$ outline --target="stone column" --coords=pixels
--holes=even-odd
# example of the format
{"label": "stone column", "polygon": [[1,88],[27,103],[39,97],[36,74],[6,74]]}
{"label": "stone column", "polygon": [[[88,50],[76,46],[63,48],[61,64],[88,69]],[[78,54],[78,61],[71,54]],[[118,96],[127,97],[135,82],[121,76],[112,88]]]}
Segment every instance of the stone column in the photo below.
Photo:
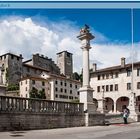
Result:
{"label": "stone column", "polygon": [[96,108],[95,110],[95,105],[93,103],[93,90],[90,86],[89,81],[89,50],[91,49],[90,44],[90,40],[91,40],[95,37],[90,33],[89,28],[86,24],[85,27],[80,30],[80,35],[76,37],[80,40],[81,40],[81,47],[83,54],[83,83],[82,88],[79,89],[80,95],[80,102],[84,103],[84,111],[88,113],[92,113],[95,112]]}

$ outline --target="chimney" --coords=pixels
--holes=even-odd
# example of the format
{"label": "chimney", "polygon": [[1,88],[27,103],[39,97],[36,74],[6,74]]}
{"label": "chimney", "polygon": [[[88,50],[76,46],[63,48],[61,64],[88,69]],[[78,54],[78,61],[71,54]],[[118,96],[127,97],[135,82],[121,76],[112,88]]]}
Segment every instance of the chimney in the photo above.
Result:
{"label": "chimney", "polygon": [[22,58],[22,54],[20,54],[19,57]]}
{"label": "chimney", "polygon": [[96,63],[93,63],[93,71],[94,73],[97,69],[97,67]]}
{"label": "chimney", "polygon": [[125,58],[123,56],[121,59],[121,67],[125,67]]}

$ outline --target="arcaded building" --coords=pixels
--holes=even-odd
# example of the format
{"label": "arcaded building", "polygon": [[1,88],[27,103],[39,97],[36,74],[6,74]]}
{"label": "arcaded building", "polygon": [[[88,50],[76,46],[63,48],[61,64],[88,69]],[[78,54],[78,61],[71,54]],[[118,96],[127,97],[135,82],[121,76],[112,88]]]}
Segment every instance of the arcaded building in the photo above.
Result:
{"label": "arcaded building", "polygon": [[[94,89],[93,96],[93,100],[96,105],[98,111],[102,98],[103,99],[105,99],[104,102],[104,110],[109,113],[120,113],[125,105],[127,107],[129,108],[129,104],[132,85],[131,79],[132,79],[131,75],[132,73],[132,64],[126,64],[125,62],[125,58],[121,58],[121,64],[119,65],[98,70],[96,64],[93,64],[93,68],[91,73],[90,74],[90,84],[93,89]],[[133,66],[134,66],[133,72],[133,80],[134,78],[133,87],[133,92],[135,93],[136,101],[136,105],[138,109],[139,113],[140,111],[140,62],[135,62]]]}

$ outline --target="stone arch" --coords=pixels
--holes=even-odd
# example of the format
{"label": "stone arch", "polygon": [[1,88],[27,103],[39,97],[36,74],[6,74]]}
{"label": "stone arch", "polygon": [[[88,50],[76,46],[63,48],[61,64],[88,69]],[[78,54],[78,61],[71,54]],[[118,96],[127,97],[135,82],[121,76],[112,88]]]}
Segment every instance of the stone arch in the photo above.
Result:
{"label": "stone arch", "polygon": [[116,108],[117,112],[122,112],[124,108],[124,107],[128,107],[129,103],[129,98],[126,96],[121,96],[123,97],[119,97],[116,102]]}
{"label": "stone arch", "polygon": [[95,108],[97,111],[98,106],[98,102],[96,98],[93,98],[93,103],[95,104]]}
{"label": "stone arch", "polygon": [[104,104],[105,111],[106,113],[110,113],[114,112],[114,102],[112,98],[108,97],[106,97],[105,100],[105,106]]}

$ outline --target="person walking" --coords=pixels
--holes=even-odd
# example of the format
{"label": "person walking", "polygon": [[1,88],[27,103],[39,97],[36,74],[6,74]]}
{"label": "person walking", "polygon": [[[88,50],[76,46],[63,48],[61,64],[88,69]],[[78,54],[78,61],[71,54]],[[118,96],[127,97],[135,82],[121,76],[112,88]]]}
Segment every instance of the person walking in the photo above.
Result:
{"label": "person walking", "polygon": [[123,111],[123,116],[124,124],[128,124],[127,117],[128,119],[129,113],[129,109],[125,107]]}

